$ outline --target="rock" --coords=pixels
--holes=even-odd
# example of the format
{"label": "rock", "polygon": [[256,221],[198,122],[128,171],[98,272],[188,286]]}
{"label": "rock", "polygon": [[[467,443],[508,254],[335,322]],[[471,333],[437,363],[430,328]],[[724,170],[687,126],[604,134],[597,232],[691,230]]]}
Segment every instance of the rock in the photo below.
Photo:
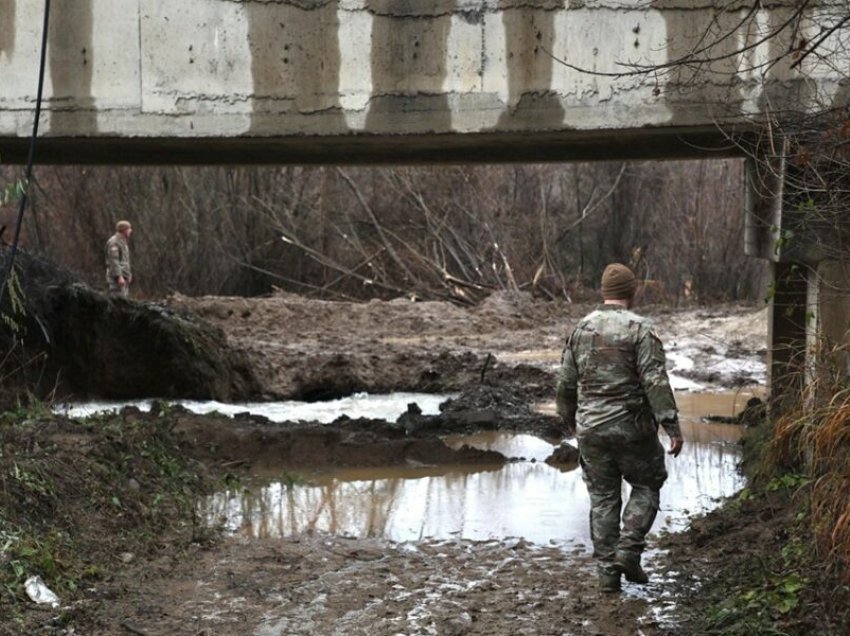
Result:
{"label": "rock", "polygon": [[579,451],[573,446],[566,443],[561,443],[545,461],[547,464],[557,466],[569,466],[573,468],[577,466],[579,462]]}
{"label": "rock", "polygon": [[403,429],[406,435],[414,434],[431,418],[423,415],[420,406],[414,402],[408,404],[406,412],[399,416],[396,421],[395,426]]}

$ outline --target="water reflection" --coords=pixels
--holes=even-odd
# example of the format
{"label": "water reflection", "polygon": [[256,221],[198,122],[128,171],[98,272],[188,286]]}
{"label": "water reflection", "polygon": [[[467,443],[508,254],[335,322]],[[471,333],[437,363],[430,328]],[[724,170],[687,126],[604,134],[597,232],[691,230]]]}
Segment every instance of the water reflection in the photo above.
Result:
{"label": "water reflection", "polygon": [[[250,537],[282,537],[315,530],[356,537],[382,537],[397,541],[458,537],[475,540],[517,536],[539,543],[588,543],[588,497],[578,469],[564,472],[540,462],[552,451],[552,445],[530,436],[493,432],[469,437],[453,437],[446,441],[455,446],[466,443],[528,460],[489,470],[460,466],[436,469],[349,470],[315,478],[310,485],[289,485],[277,482],[244,492],[220,492],[203,503],[203,513],[210,523],[223,523],[230,531]],[[668,458],[669,480],[662,491],[661,510],[653,529],[682,529],[691,515],[713,508],[721,497],[731,495],[743,485],[742,477],[737,473],[739,426],[699,423],[699,415],[734,413],[734,399],[742,407],[746,398],[730,395],[693,395],[680,402],[683,412],[682,428],[687,442],[682,454],[675,460]]]}

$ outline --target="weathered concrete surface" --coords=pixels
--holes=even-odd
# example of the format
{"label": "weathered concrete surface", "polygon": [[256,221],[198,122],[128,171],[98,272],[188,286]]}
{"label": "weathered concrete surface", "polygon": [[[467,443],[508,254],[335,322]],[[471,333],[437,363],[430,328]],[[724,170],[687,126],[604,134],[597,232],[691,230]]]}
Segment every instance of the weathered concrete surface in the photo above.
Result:
{"label": "weathered concrete surface", "polygon": [[846,387],[850,374],[850,295],[847,288],[850,281],[850,263],[835,261],[823,261],[811,267],[808,274],[807,333],[807,364],[808,380],[815,390],[814,400],[824,403],[833,396],[836,386]]}
{"label": "weathered concrete surface", "polygon": [[[812,55],[795,71],[786,63],[750,70],[790,46],[782,37],[758,41],[787,18],[789,2],[764,3],[755,23],[716,44],[708,53],[723,57],[710,65],[690,65],[670,74],[610,75],[631,70],[631,65],[664,65],[742,21],[744,9],[718,11],[708,0],[267,0],[80,0],[53,3],[40,162],[235,162],[464,161],[698,156],[725,143],[715,125],[743,124],[766,107],[806,108],[845,99],[836,69],[850,68],[850,60],[824,62]],[[0,157],[5,161],[23,161],[34,110],[43,6],[42,0],[0,0]],[[820,33],[821,14],[844,4],[838,0],[820,0],[811,11],[810,36]],[[599,74],[583,73],[552,58]],[[841,29],[832,38],[847,37]]]}

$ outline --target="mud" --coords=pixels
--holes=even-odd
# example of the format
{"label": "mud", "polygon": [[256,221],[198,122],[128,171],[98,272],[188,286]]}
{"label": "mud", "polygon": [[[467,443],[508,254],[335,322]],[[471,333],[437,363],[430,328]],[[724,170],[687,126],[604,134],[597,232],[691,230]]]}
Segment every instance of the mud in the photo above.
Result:
{"label": "mud", "polygon": [[416,635],[502,634],[599,636],[617,634],[653,633],[653,620],[645,617],[649,604],[632,593],[621,598],[600,595],[582,581],[591,578],[592,569],[587,556],[569,554],[557,547],[531,545],[520,540],[479,542],[459,541],[394,545],[382,541],[311,535],[287,540],[232,541],[216,551],[198,551],[171,571],[171,564],[161,564],[157,584],[145,586],[144,598],[140,598],[121,623],[143,634],[287,635],[330,634]]}
{"label": "mud", "polygon": [[[326,399],[363,391],[382,393],[394,391],[452,392],[479,386],[508,387],[524,401],[553,397],[554,375],[567,330],[593,306],[540,300],[525,292],[500,292],[492,295],[476,307],[464,308],[445,302],[413,302],[406,299],[360,303],[316,301],[284,293],[253,299],[171,296],[165,302],[171,308],[190,311],[222,329],[230,345],[247,356],[260,381],[264,395],[270,399]],[[756,385],[764,379],[747,364],[721,366],[719,360],[763,360],[766,353],[766,308],[729,306],[675,310],[648,307],[644,311],[652,315],[669,350],[680,344],[692,364],[680,374],[707,389],[736,388]]]}
{"label": "mud", "polygon": [[439,437],[441,419],[437,417],[418,416],[428,422],[414,427],[405,424],[403,415],[397,424],[379,420],[342,418],[331,424],[318,425],[314,423],[278,424],[251,417],[239,417],[235,422],[229,418],[215,415],[196,415],[183,410],[171,415],[175,431],[182,434],[193,447],[196,458],[211,464],[235,466],[250,474],[263,472],[265,467],[273,467],[279,470],[296,471],[351,467],[379,467],[403,465],[480,464],[499,466],[507,460],[502,454],[466,447],[452,449]]}

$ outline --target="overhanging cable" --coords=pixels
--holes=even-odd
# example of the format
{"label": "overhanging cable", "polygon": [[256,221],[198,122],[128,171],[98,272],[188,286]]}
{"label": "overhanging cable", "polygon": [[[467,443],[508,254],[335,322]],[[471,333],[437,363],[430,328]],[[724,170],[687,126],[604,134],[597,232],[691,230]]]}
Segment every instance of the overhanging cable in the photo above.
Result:
{"label": "overhanging cable", "polygon": [[17,253],[23,219],[28,199],[28,192],[31,181],[42,101],[49,20],[50,0],[45,0],[45,5],[43,21],[43,28],[41,48],[35,114],[28,155],[28,159],[19,207],[15,232],[13,241],[9,251],[0,289],[0,308],[2,308],[7,291],[8,283]]}

